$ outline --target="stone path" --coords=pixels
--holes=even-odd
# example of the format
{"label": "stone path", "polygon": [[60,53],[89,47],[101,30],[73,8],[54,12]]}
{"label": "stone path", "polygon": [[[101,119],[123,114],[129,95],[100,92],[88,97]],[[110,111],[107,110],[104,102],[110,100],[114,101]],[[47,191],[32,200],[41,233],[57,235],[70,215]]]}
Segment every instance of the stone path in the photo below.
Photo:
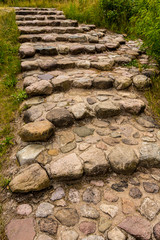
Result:
{"label": "stone path", "polygon": [[[17,140],[18,149],[16,155],[12,156],[13,164],[9,172],[12,179],[9,185],[11,192],[2,194],[3,212],[6,222],[6,233],[9,240],[49,240],[53,239],[64,240],[127,240],[142,239],[140,240],[160,239],[160,202],[159,198],[160,170],[160,131],[150,114],[147,104],[142,92],[151,85],[151,77],[158,73],[156,63],[140,50],[141,41],[126,41],[122,35],[109,32],[105,29],[98,29],[93,25],[79,25],[77,21],[67,20],[62,12],[55,9],[15,8],[17,22],[21,34],[19,39],[21,43],[20,50],[23,86],[29,97],[21,106],[21,115],[17,125]],[[138,68],[131,65],[137,60]]]}

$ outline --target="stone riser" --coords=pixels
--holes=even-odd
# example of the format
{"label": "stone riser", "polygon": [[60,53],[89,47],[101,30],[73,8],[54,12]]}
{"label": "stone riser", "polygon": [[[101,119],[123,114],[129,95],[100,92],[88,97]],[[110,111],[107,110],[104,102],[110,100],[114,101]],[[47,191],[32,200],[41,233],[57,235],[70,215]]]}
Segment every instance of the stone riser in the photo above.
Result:
{"label": "stone riser", "polygon": [[32,15],[27,16],[29,15],[24,16],[20,15],[17,15],[16,18],[17,21],[24,21],[39,20],[66,20],[66,17],[63,15],[45,16],[47,15],[42,16],[44,15],[30,16]]}
{"label": "stone riser", "polygon": [[39,10],[35,11],[34,10],[32,11],[26,11],[28,10],[24,11],[26,10],[18,11],[17,10],[15,11],[16,15],[63,15],[65,14],[61,11],[37,11]]}
{"label": "stone riser", "polygon": [[27,27],[25,28],[19,27],[20,34],[35,34],[52,33],[64,34],[68,33],[73,34],[89,32],[91,29],[88,27],[65,27],[67,28],[61,27],[62,28],[58,27],[49,27],[43,28],[45,27],[39,27],[35,28],[33,27],[27,28]]}
{"label": "stone riser", "polygon": [[68,21],[64,20],[62,21],[54,20],[52,21],[17,21],[18,26],[54,26],[69,27],[78,27],[78,22],[76,21]]}

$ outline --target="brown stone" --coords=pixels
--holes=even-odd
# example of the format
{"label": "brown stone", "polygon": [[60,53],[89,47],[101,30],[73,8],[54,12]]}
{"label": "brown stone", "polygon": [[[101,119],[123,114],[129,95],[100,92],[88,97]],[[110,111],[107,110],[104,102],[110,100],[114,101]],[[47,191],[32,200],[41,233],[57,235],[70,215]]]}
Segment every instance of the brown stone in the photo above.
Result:
{"label": "brown stone", "polygon": [[130,189],[129,195],[133,198],[135,199],[138,198],[138,199],[142,197],[142,192],[138,189],[140,188],[134,187]]}
{"label": "brown stone", "polygon": [[113,191],[105,190],[104,193],[104,199],[109,202],[117,202],[119,198],[118,196],[113,193],[111,192]]}
{"label": "brown stone", "polygon": [[22,140],[27,142],[38,141],[44,141],[48,140],[51,135],[54,134],[54,126],[50,122],[45,120],[46,121],[39,121],[31,123],[29,123],[23,126],[19,133],[20,136]]}
{"label": "brown stone", "polygon": [[12,219],[8,225],[7,226],[5,232],[6,230],[6,234],[9,240],[33,240],[35,236],[34,223],[34,219],[32,218],[27,218],[25,219]]}
{"label": "brown stone", "polygon": [[51,218],[45,218],[47,219],[43,219],[39,221],[40,230],[43,232],[46,232],[52,235],[55,235],[57,232],[58,227],[58,223],[54,220]]}
{"label": "brown stone", "polygon": [[96,230],[96,223],[92,222],[84,221],[82,222],[81,222],[79,226],[79,230],[86,235],[94,233]]}
{"label": "brown stone", "polygon": [[127,215],[129,214],[133,214],[135,211],[135,206],[133,202],[134,201],[132,201],[128,199],[122,199],[122,212]]}
{"label": "brown stone", "polygon": [[153,230],[154,236],[156,239],[156,240],[160,240],[160,222],[159,222],[154,226]]}
{"label": "brown stone", "polygon": [[143,218],[138,216],[130,216],[132,217],[128,217],[117,226],[124,230],[128,233],[132,235],[137,239],[146,240],[150,240],[152,231],[150,222]]}
{"label": "brown stone", "polygon": [[78,211],[72,208],[62,208],[64,209],[60,209],[55,213],[55,217],[61,224],[66,226],[69,227],[73,226],[79,222],[79,216],[77,212]]}

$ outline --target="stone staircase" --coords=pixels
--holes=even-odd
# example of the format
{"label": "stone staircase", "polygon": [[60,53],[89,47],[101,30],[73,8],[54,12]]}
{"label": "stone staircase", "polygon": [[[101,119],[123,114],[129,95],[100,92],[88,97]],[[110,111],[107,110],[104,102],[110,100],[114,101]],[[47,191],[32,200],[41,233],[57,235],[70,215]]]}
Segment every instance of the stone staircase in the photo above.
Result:
{"label": "stone staircase", "polygon": [[[6,231],[9,240],[49,240],[53,239],[64,240],[107,240],[160,239],[158,217],[155,218],[160,209],[158,202],[159,183],[158,185],[160,171],[154,168],[160,168],[160,131],[150,114],[147,102],[141,92],[151,86],[151,77],[158,73],[157,66],[141,49],[142,41],[126,41],[123,35],[110,32],[105,29],[98,29],[93,25],[78,24],[75,20],[66,19],[63,12],[55,9],[21,8],[15,8],[17,22],[20,33],[19,40],[21,44],[19,51],[23,81],[23,87],[26,91],[29,98],[21,104],[21,113],[18,142],[19,150],[16,155],[19,166],[12,173],[12,179],[9,186],[14,196],[17,214],[31,216],[27,218],[17,220],[13,219],[7,226]],[[32,195],[30,202],[21,200],[25,195],[19,193],[27,193]],[[44,196],[37,201],[39,195],[38,191]],[[142,195],[147,198],[140,204]],[[17,206],[17,199],[24,204]],[[53,217],[53,207],[57,210]],[[25,227],[31,230],[25,233]],[[125,197],[127,193],[132,200]],[[32,219],[36,216],[37,223]],[[11,232],[14,225],[15,233]],[[136,208],[140,213],[136,214]],[[154,225],[154,235],[152,229]]]}

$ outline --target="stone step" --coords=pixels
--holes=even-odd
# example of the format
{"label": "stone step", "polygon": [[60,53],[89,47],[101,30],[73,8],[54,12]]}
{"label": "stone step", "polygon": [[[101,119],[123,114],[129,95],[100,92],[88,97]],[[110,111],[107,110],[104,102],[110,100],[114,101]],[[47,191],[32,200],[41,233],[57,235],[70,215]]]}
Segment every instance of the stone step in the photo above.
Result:
{"label": "stone step", "polygon": [[[43,142],[37,144],[29,143],[17,153],[17,158],[20,164],[23,165],[24,170],[20,171],[14,179],[10,182],[10,187],[13,192],[27,192],[40,190],[48,186],[48,184],[37,184],[35,188],[32,188],[36,180],[43,179],[47,180],[46,176],[42,170],[45,170],[50,179],[63,181],[81,178],[83,174],[91,177],[103,176],[108,173],[114,172],[118,174],[125,174],[129,175],[136,171],[137,168],[142,167],[147,167],[147,168],[159,166],[159,156],[158,152],[160,151],[158,134],[159,130],[154,123],[153,119],[142,114],[141,116],[135,118],[135,116],[123,116],[113,117],[103,120],[94,119],[89,123],[78,124],[73,126],[68,129],[63,129],[55,132],[55,134],[52,138],[50,134],[54,134],[53,127],[49,122],[43,120],[27,124],[22,127],[20,134],[22,137],[24,132],[29,134],[26,135],[32,139],[38,136],[45,139],[47,135],[52,139],[46,144]],[[70,126],[72,122],[64,109],[65,116],[65,120]],[[26,180],[31,179],[32,184],[23,184]],[[120,190],[122,187],[114,185],[115,189]],[[34,174],[36,168],[40,174]],[[62,116],[62,112],[57,116]],[[52,111],[52,116],[56,116],[54,114]],[[33,181],[32,180],[34,178],[38,178]]]}
{"label": "stone step", "polygon": [[111,71],[104,72],[100,72],[97,70],[75,69],[63,70],[47,72],[40,72],[34,73],[30,72],[24,73],[23,80],[23,87],[24,89],[33,84],[37,83],[42,80],[45,80],[51,83],[53,87],[52,91],[66,91],[71,88],[84,89],[109,89],[114,88],[118,90],[124,90],[133,87],[137,90],[143,90],[151,86],[151,80],[148,76],[148,72],[145,70],[142,72],[137,69],[137,71],[134,69],[129,69],[121,67],[117,67]]}
{"label": "stone step", "polygon": [[35,8],[31,7],[15,7],[13,8],[17,11],[24,11],[22,10],[33,11],[31,10],[36,11],[34,10],[43,11],[55,11],[58,9],[54,8],[40,8],[36,7],[38,8],[34,7]]}
{"label": "stone step", "polygon": [[39,20],[66,20],[66,19],[65,15],[59,15],[49,16],[47,15],[48,16],[44,15],[45,16],[39,15],[34,15],[36,16],[32,15],[34,16],[30,15],[24,15],[26,16],[21,15],[17,15],[16,18],[17,21],[24,21]]}
{"label": "stone step", "polygon": [[32,21],[17,21],[18,26],[54,26],[69,27],[78,27],[78,22],[73,20],[41,20],[43,21],[38,20],[34,20]]}
{"label": "stone step", "polygon": [[92,35],[92,31],[85,34],[86,33],[70,34],[37,34],[33,34],[21,35],[19,38],[20,43],[31,42],[53,42],[57,41],[66,42],[80,42],[98,43],[100,38],[102,38],[102,37],[101,33],[99,33]]}
{"label": "stone step", "polygon": [[[102,90],[96,90],[73,89],[69,90],[71,84],[69,81],[63,83],[57,83],[58,81],[54,79],[50,81],[46,80],[41,80],[30,85],[26,87],[26,91],[28,95],[32,98],[24,102],[20,109],[26,109],[27,107],[30,108],[23,112],[23,119],[25,123],[36,122],[40,121],[47,120],[54,124],[54,126],[59,128],[71,126],[76,121],[93,118],[106,119],[111,118],[115,116],[126,115],[138,115],[144,111],[145,107],[145,103],[137,97],[138,95],[126,92],[118,92],[112,88],[112,91]],[[57,90],[64,89],[69,91],[63,93],[53,92],[53,89]],[[23,134],[22,139],[27,139],[28,134]]]}
{"label": "stone step", "polygon": [[44,16],[49,15],[64,15],[63,11],[47,10],[49,11],[43,10],[38,10],[38,9],[36,10],[32,9],[34,10],[30,9],[32,10],[15,10],[16,15],[46,15]]}
{"label": "stone step", "polygon": [[65,43],[61,42],[55,43],[50,42],[52,43],[46,42],[48,43],[40,42],[38,42],[34,43],[25,43],[21,44],[19,51],[21,58],[27,58],[34,57],[36,53],[42,56],[55,56],[59,54],[65,55],[72,54],[70,55],[89,54],[94,54],[106,52],[106,56],[109,53],[105,51],[115,51],[118,47],[119,49],[120,45],[118,42],[113,45],[113,43],[96,44],[90,43],[92,44],[88,44],[80,43],[82,44],[72,43]]}
{"label": "stone step", "polygon": [[50,33],[55,33],[62,34],[69,33],[74,34],[88,32],[92,29],[91,28],[87,26],[73,27],[28,27],[24,26],[26,27],[18,27],[18,28],[20,32],[20,34],[33,34]]}

